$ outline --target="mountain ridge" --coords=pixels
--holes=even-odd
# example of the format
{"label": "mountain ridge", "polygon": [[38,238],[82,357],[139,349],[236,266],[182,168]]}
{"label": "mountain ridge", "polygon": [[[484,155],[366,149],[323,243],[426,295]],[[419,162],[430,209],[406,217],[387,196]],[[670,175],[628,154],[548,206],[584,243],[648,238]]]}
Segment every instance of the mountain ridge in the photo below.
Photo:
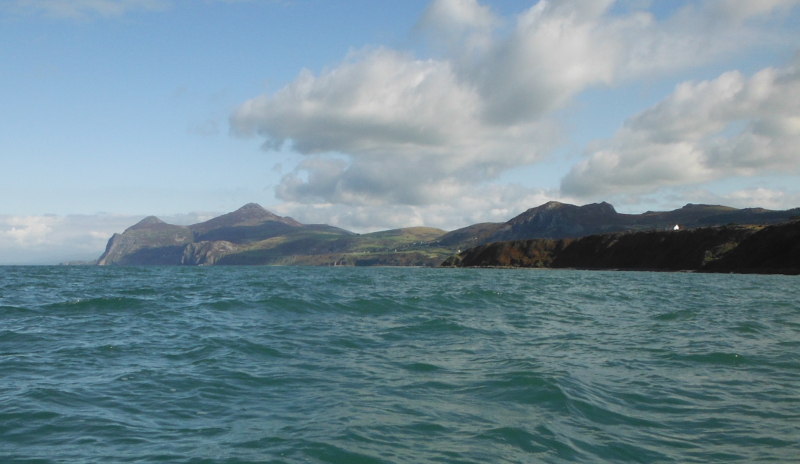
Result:
{"label": "mountain ridge", "polygon": [[360,234],[325,224],[303,224],[290,217],[281,217],[252,202],[236,210],[200,223],[184,226],[169,224],[154,216],[148,216],[119,234],[115,233],[109,240],[105,251],[96,263],[100,265],[351,265],[435,266],[462,250],[489,243],[533,239],[573,239],[596,234],[672,229],[677,223],[681,229],[730,223],[749,224],[773,224],[800,215],[800,208],[783,211],[773,211],[760,208],[739,209],[716,205],[688,205],[672,211],[620,214],[610,203],[602,202],[579,206],[553,201],[527,210],[503,223],[479,223],[452,231],[423,227],[412,227]]}

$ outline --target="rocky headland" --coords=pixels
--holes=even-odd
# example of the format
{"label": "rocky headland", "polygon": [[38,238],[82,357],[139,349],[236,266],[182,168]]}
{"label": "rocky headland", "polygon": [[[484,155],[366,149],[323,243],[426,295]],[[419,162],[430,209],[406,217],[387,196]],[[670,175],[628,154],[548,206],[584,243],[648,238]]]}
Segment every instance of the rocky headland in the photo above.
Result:
{"label": "rocky headland", "polygon": [[786,223],[766,226],[756,225],[745,226],[735,225],[706,227],[684,230],[655,230],[591,235],[576,239],[535,239],[489,243],[466,250],[445,260],[441,267],[505,267],[594,269],[715,272],[800,274],[800,220]]}

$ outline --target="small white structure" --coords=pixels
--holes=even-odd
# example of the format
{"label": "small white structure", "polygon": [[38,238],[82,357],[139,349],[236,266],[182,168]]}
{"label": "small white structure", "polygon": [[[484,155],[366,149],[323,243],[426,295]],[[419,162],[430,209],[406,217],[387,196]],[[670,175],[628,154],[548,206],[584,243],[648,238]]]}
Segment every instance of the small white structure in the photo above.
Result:
{"label": "small white structure", "polygon": [[676,231],[680,230],[680,226],[676,224],[673,229],[675,231]]}

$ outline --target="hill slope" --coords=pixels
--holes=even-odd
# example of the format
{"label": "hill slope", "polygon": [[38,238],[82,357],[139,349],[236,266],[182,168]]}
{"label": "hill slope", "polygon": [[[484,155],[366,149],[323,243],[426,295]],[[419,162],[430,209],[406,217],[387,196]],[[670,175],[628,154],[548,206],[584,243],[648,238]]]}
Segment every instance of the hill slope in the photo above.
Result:
{"label": "hill slope", "polygon": [[98,261],[99,265],[350,265],[436,266],[454,250],[431,246],[430,242],[444,234],[444,230],[421,227],[406,228],[361,235],[324,224],[302,224],[291,218],[278,216],[252,202],[235,211],[204,222],[188,226],[171,225],[151,216],[130,227],[123,234],[114,234],[108,243],[106,250]]}

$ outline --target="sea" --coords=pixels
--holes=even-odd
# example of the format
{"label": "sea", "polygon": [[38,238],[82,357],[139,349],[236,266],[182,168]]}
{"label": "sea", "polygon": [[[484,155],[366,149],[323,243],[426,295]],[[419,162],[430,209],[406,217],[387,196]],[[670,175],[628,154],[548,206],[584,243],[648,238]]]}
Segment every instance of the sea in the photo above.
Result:
{"label": "sea", "polygon": [[271,267],[134,267],[0,266],[0,464],[163,463],[229,464],[264,463],[659,463],[800,462],[800,278],[789,276],[555,270]]}

